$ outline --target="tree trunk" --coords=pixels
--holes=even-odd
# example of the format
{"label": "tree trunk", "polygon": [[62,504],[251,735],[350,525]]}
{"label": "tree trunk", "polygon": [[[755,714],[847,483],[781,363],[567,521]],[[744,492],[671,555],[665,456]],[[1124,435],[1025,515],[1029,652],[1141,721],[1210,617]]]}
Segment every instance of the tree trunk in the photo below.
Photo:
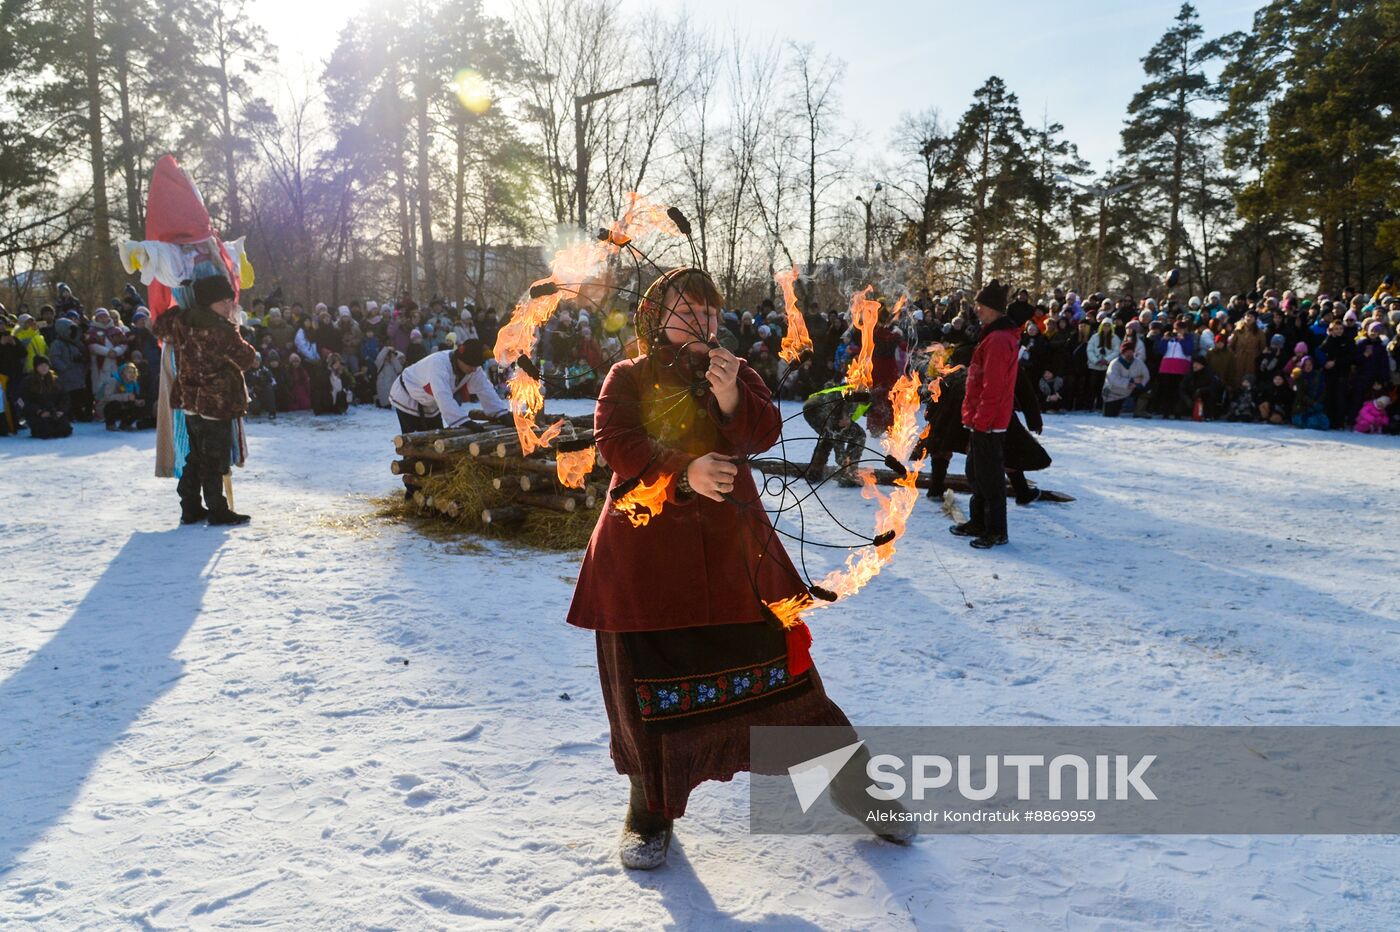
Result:
{"label": "tree trunk", "polygon": [[[417,300],[417,258],[415,253],[413,227],[409,205],[409,197],[403,135],[400,129],[395,136],[394,170],[396,193],[399,204],[399,220],[403,269],[400,285],[400,289],[406,288],[408,294]],[[402,110],[402,101],[399,95],[397,62],[391,62],[388,88],[394,96],[395,112]]]}
{"label": "tree trunk", "polygon": [[488,250],[488,240],[489,227],[487,222],[489,205],[483,204],[482,222],[479,229],[476,273],[473,291],[475,303],[479,309],[485,306],[485,294],[486,262]]}
{"label": "tree trunk", "polygon": [[[1351,218],[1348,216],[1341,221],[1341,282],[1350,283],[1354,280],[1351,273],[1352,229]],[[1363,290],[1366,286],[1364,280],[1361,284]]]}
{"label": "tree trunk", "polygon": [[235,143],[231,116],[228,50],[221,4],[215,4],[214,9],[218,25],[218,45],[220,101],[221,143],[225,164],[227,195],[226,201],[228,228],[223,231],[227,238],[234,238],[242,231],[242,223],[235,164]]}
{"label": "tree trunk", "polygon": [[97,254],[96,278],[94,284],[97,301],[106,302],[111,298],[114,286],[113,248],[111,239],[102,116],[102,90],[99,67],[100,40],[96,20],[96,0],[85,0],[83,9],[85,37],[85,75],[88,109],[88,130],[93,187],[93,210],[94,244]]}
{"label": "tree trunk", "polygon": [[1339,255],[1339,220],[1333,216],[1325,216],[1320,220],[1321,245],[1320,268],[1320,292],[1331,294],[1338,294],[1341,285]]}
{"label": "tree trunk", "polygon": [[467,137],[465,117],[460,109],[455,111],[454,128],[454,140],[456,160],[454,186],[454,200],[452,246],[452,299],[459,300],[465,298],[467,278],[466,267],[465,222],[466,180],[467,159],[466,154]]}
{"label": "tree trunk", "polygon": [[121,160],[126,193],[127,225],[128,232],[135,237],[144,238],[144,218],[140,195],[141,191],[141,181],[136,163],[131,127],[133,120],[130,104],[129,82],[130,74],[129,62],[124,47],[119,46],[115,49],[114,64],[116,70],[121,118],[118,127],[122,139]]}
{"label": "tree trunk", "polygon": [[429,91],[427,84],[429,77],[424,71],[425,65],[420,60],[415,77],[417,148],[417,186],[422,256],[425,275],[426,297],[439,297],[432,223],[431,188],[430,183],[430,129],[428,109]]}
{"label": "tree trunk", "polygon": [[978,174],[976,213],[973,219],[973,231],[975,255],[973,288],[980,288],[984,281],[985,246],[986,240],[984,223],[985,219],[986,201],[991,156],[990,149],[991,119],[989,115],[983,131],[982,156]]}
{"label": "tree trunk", "polygon": [[808,161],[809,175],[809,192],[807,270],[809,274],[815,274],[815,266],[817,206],[816,145],[817,141],[815,121],[809,118],[809,157]]}

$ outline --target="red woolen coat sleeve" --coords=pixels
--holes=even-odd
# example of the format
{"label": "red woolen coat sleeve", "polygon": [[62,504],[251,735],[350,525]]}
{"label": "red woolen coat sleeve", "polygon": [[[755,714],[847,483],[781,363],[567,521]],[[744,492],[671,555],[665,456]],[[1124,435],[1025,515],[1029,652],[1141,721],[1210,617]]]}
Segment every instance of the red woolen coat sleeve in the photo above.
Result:
{"label": "red woolen coat sleeve", "polygon": [[637,383],[638,370],[634,362],[629,361],[612,366],[603,384],[595,411],[595,442],[602,458],[614,472],[613,487],[632,478],[640,478],[643,483],[651,484],[665,473],[672,477],[667,486],[666,498],[669,503],[679,504],[692,499],[688,496],[677,499],[675,478],[683,474],[696,457],[662,444],[649,435],[642,423],[640,394]]}
{"label": "red woolen coat sleeve", "polygon": [[967,426],[976,431],[986,432],[1006,429],[1012,408],[1015,383],[1017,347],[1013,341],[1005,339],[998,333],[984,343],[981,349],[985,350],[981,366],[982,374],[976,397],[972,402]]}
{"label": "red woolen coat sleeve", "polygon": [[749,456],[764,452],[773,446],[781,432],[782,421],[781,414],[773,402],[771,393],[761,376],[742,360],[736,382],[739,393],[739,403],[733,415],[727,419],[721,412],[712,394],[708,396],[709,411],[720,432],[732,445],[738,455]]}

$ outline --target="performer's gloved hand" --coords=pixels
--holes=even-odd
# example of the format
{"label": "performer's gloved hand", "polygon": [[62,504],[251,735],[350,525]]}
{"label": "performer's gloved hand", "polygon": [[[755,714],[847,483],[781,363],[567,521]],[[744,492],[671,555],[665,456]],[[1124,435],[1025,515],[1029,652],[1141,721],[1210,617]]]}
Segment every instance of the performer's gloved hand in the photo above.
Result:
{"label": "performer's gloved hand", "polygon": [[734,457],[716,453],[709,453],[692,461],[687,470],[687,480],[694,491],[715,501],[724,501],[723,495],[733,491],[738,472]]}

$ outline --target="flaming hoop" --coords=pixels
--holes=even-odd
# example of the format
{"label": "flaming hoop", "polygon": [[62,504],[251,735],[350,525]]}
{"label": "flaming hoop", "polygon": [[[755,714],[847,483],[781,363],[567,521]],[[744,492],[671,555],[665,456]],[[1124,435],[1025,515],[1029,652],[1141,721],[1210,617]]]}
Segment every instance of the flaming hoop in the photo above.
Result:
{"label": "flaming hoop", "polygon": [[[641,301],[644,287],[643,263],[664,271],[642,248],[654,240],[685,238],[697,263],[689,222],[677,208],[658,206],[633,192],[623,215],[592,239],[577,242],[554,253],[549,276],[534,283],[515,306],[494,347],[494,358],[502,367],[515,367],[510,377],[510,406],[523,455],[552,446],[560,440],[565,421],[542,428],[537,423],[550,381],[531,358],[542,329],[566,301],[608,312],[618,294]],[[937,399],[946,369],[947,351],[936,344],[925,374],[910,369],[891,387],[892,424],[881,441],[880,459],[896,474],[894,492],[882,493],[870,468],[859,471],[863,498],[876,504],[872,536],[850,546],[844,564],[815,581],[800,579],[806,593],[763,605],[771,620],[788,630],[790,637],[806,637],[802,613],[855,595],[891,561],[919,496],[915,482],[924,462],[918,418],[921,389]],[[860,333],[860,350],[849,369],[843,393],[868,395],[873,383],[874,331],[879,322],[881,304],[869,284],[851,297],[852,326]],[[645,482],[643,476],[619,477],[608,507],[637,527],[644,527],[663,510],[674,475],[664,472]],[[779,354],[791,376],[814,347],[797,299],[798,268],[792,267],[774,275],[783,296],[787,325]],[[582,489],[596,461],[595,448],[574,438],[554,455],[560,485]],[[766,508],[762,501],[743,503],[729,499],[734,507],[763,508],[775,517],[819,494],[821,481],[804,497],[791,492],[789,480],[783,483],[776,508]],[[908,298],[901,296],[891,315],[896,322],[903,315]],[[777,539],[776,519],[759,559]],[[629,271],[637,276],[635,287],[623,286]],[[794,537],[803,547],[809,542],[799,534]]]}

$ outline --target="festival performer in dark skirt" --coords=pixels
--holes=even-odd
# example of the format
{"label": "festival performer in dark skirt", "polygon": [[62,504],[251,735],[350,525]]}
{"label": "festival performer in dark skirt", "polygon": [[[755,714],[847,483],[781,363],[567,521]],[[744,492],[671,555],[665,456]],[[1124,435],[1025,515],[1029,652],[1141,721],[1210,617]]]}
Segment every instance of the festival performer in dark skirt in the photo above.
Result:
{"label": "festival performer in dark skirt", "polygon": [[[965,342],[954,347],[943,366],[957,370],[942,377],[939,398],[926,404],[925,415],[930,430],[924,446],[930,460],[930,484],[926,494],[931,498],[943,497],[948,468],[953,454],[967,452],[971,432],[962,424],[961,413],[968,367],[976,344]],[[1006,474],[1019,505],[1028,505],[1040,498],[1040,490],[1030,485],[1024,473],[1044,470],[1051,465],[1053,459],[1031,433],[1039,434],[1043,427],[1038,395],[1025,370],[1018,370],[1013,407],[1025,418],[1025,425],[1013,414],[1004,437],[1004,462]],[[1006,315],[1019,327],[1029,320],[1034,309],[1027,302],[1012,302]]]}
{"label": "festival performer in dark skirt", "polygon": [[[621,859],[627,868],[650,869],[664,864],[674,819],[683,816],[691,790],[705,780],[726,781],[749,768],[749,727],[759,725],[849,726],[849,719],[827,695],[807,652],[811,639],[804,624],[784,631],[764,606],[808,591],[771,529],[750,471],[735,460],[768,449],[780,435],[781,417],[760,375],[714,340],[723,301],[707,273],[683,267],[665,273],[648,289],[636,315],[640,357],[619,361],[607,375],[595,411],[595,438],[600,455],[615,471],[611,490],[588,547],[567,621],[595,631],[599,675],[609,722],[613,766],[631,779],[631,796],[621,839]],[[615,507],[638,487],[663,490],[664,498],[643,524]],[[833,801],[856,817],[858,791],[865,775],[848,764],[833,785]]]}

